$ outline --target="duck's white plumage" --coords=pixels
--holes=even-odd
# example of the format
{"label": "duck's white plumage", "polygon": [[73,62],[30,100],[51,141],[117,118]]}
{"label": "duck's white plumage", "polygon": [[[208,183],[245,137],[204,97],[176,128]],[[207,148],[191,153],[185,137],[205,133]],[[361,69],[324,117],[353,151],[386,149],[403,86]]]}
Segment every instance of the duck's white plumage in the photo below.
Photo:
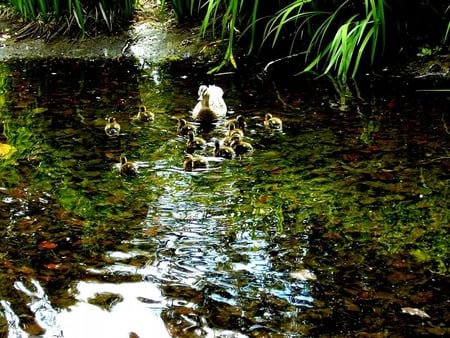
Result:
{"label": "duck's white plumage", "polygon": [[202,104],[202,100],[206,91],[209,95],[209,99],[208,104],[209,109],[214,113],[217,118],[221,118],[226,116],[227,111],[227,107],[223,97],[224,92],[220,87],[213,85],[205,86],[207,85],[200,85],[198,92],[198,101],[192,112],[192,118],[197,119],[199,113],[204,106],[204,104]]}

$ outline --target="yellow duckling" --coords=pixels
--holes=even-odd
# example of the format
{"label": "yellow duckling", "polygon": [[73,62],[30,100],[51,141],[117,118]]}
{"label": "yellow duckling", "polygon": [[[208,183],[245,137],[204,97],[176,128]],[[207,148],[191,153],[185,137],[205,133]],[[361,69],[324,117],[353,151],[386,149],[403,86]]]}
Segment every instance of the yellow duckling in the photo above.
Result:
{"label": "yellow duckling", "polygon": [[235,152],[233,148],[229,146],[221,145],[219,140],[216,139],[215,141],[215,145],[214,156],[229,159],[233,159],[235,156]]}
{"label": "yellow duckling", "polygon": [[242,138],[244,135],[244,133],[242,129],[237,128],[235,124],[234,123],[230,123],[229,125],[228,123],[228,128],[226,133],[226,137],[227,136],[233,137],[232,136],[237,134],[241,136]]}
{"label": "yellow duckling", "polygon": [[139,105],[138,115],[137,113],[136,119],[140,121],[141,122],[150,122],[154,121],[154,113],[147,111],[147,109],[145,105],[141,105],[140,107]]}
{"label": "yellow duckling", "polygon": [[282,130],[282,121],[281,119],[277,117],[273,117],[272,114],[268,113],[265,115],[264,126],[266,127],[275,130]]}
{"label": "yellow duckling", "polygon": [[201,156],[194,156],[191,154],[186,154],[184,158],[183,167],[185,171],[192,171],[195,169],[202,168],[206,168],[210,165],[209,164],[207,159]]}
{"label": "yellow duckling", "polygon": [[220,142],[220,144],[226,146],[230,146],[232,141],[232,137],[230,136],[225,136]]}
{"label": "yellow duckling", "polygon": [[200,150],[205,148],[207,143],[206,142],[203,138],[195,136],[194,132],[189,130],[188,135],[188,139],[186,143],[186,152],[188,153],[192,153],[196,150]]}
{"label": "yellow duckling", "polygon": [[112,137],[118,136],[120,132],[120,125],[116,120],[116,118],[112,117],[108,117],[110,118],[106,118],[107,123],[106,124],[104,129],[107,136]]}
{"label": "yellow duckling", "polygon": [[137,167],[136,167],[135,163],[127,161],[127,158],[124,156],[123,155],[120,159],[120,174],[124,176],[136,176],[138,173]]}
{"label": "yellow duckling", "polygon": [[184,136],[188,135],[189,131],[193,131],[192,132],[196,129],[195,128],[192,124],[188,123],[185,119],[179,119],[178,121],[177,130],[177,134],[180,135]]}
{"label": "yellow duckling", "polygon": [[235,150],[236,155],[240,155],[248,153],[253,152],[253,147],[250,143],[243,141],[241,136],[237,134],[236,134],[232,136],[232,141],[230,146]]}
{"label": "yellow duckling", "polygon": [[238,128],[242,130],[244,130],[247,126],[246,120],[244,116],[240,115],[239,115],[235,118],[231,119],[227,121],[226,125],[227,127],[231,124],[233,124]]}

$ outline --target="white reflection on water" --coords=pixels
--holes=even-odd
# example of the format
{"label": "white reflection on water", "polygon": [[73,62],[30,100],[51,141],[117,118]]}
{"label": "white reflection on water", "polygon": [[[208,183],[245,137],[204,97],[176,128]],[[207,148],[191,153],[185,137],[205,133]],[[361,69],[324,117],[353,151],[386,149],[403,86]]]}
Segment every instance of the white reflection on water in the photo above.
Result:
{"label": "white reflection on water", "polygon": [[[126,283],[118,284],[91,282],[79,282],[75,290],[78,303],[61,312],[58,316],[65,338],[93,337],[113,337],[128,337],[132,331],[141,338],[149,337],[170,337],[158,312],[163,306],[163,299],[157,287],[147,282]],[[119,295],[124,299],[116,304],[108,311],[88,303],[89,299],[103,293],[110,293]]]}
{"label": "white reflection on water", "polygon": [[[28,305],[30,310],[34,312],[37,324],[45,330],[45,334],[39,336],[45,338],[55,337],[74,338],[96,338],[100,337],[117,338],[129,337],[132,332],[141,338],[161,338],[170,337],[160,316],[160,311],[164,307],[163,298],[158,288],[148,282],[139,282],[118,284],[94,282],[79,282],[72,292],[77,301],[74,305],[59,311],[53,308],[44,290],[36,280],[31,280],[29,289],[23,282],[15,282],[16,289],[22,292],[30,298]],[[20,328],[18,317],[11,308],[8,302],[2,300],[0,304],[8,324],[9,330],[8,338],[28,337],[27,333]],[[119,300],[107,309],[91,304],[91,300],[102,295],[116,295]]]}

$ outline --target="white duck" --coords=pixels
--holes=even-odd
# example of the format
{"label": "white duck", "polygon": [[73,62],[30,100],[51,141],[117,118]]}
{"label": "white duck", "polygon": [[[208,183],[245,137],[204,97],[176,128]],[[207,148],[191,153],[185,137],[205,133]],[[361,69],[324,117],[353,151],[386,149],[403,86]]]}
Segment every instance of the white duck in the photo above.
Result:
{"label": "white duck", "polygon": [[[194,108],[192,113],[192,117],[197,120],[198,120],[199,113],[203,108],[207,107],[213,112],[216,119],[219,118],[225,117],[227,112],[227,107],[223,99],[224,91],[220,87],[213,85],[205,86],[207,85],[200,85],[198,92],[199,97],[198,99],[199,101]],[[208,99],[204,99],[207,94]]]}

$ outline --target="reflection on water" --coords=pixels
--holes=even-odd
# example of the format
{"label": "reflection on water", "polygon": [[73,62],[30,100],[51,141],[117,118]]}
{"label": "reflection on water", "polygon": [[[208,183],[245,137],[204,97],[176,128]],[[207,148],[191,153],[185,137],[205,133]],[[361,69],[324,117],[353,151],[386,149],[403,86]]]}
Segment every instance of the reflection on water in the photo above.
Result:
{"label": "reflection on water", "polygon": [[[10,337],[276,337],[387,335],[392,336],[443,335],[448,332],[448,209],[449,163],[447,99],[439,92],[414,92],[414,85],[387,83],[363,90],[330,82],[301,79],[265,83],[251,77],[231,76],[207,77],[202,70],[181,64],[143,69],[131,60],[102,62],[43,60],[2,64],[1,87],[1,144],[12,145],[16,151],[0,157],[0,222],[1,334]],[[176,134],[177,118],[190,118],[190,111],[197,101],[198,84],[213,82],[223,87],[231,116],[246,115],[248,125],[244,138],[254,146],[254,153],[229,160],[213,158],[214,139],[223,137],[226,127],[222,120],[210,131],[199,131],[209,144],[202,154],[210,159],[209,169],[184,173],[182,169],[186,140]],[[266,111],[283,118],[283,132],[270,132],[262,126]],[[130,178],[119,175],[120,155],[137,164],[140,175]],[[103,131],[107,115],[115,117],[121,124],[121,135],[110,139]],[[155,121],[143,125],[134,119],[141,103],[155,114]],[[428,321],[401,312],[402,307],[418,308],[431,315]]]}

